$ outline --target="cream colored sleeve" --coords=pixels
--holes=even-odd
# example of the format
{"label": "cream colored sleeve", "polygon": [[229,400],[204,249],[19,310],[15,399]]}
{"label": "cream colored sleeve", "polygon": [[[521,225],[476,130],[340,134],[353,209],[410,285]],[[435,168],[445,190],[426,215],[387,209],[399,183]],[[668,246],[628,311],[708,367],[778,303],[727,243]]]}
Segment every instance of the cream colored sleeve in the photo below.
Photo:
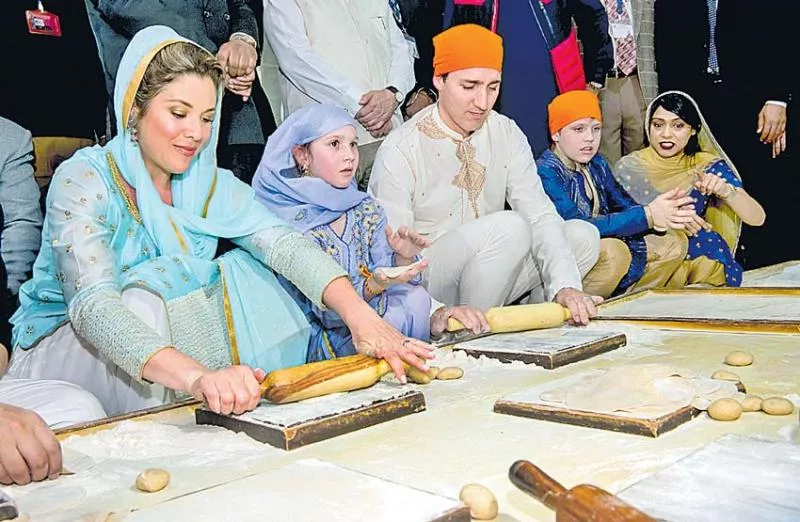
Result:
{"label": "cream colored sleeve", "polygon": [[396,229],[400,226],[414,227],[413,199],[415,190],[416,178],[412,165],[400,149],[391,142],[385,141],[380,147],[376,155],[369,182],[368,191],[379,203],[386,213],[390,226]]}
{"label": "cream colored sleeve", "polygon": [[513,121],[509,120],[508,141],[515,144],[512,148],[513,152],[509,167],[509,174],[506,197],[513,210],[517,211],[530,223],[533,236],[532,252],[536,263],[542,275],[546,299],[552,300],[561,289],[568,287],[582,289],[581,278],[577,263],[567,238],[564,220],[558,214],[554,205],[544,191],[527,138]]}

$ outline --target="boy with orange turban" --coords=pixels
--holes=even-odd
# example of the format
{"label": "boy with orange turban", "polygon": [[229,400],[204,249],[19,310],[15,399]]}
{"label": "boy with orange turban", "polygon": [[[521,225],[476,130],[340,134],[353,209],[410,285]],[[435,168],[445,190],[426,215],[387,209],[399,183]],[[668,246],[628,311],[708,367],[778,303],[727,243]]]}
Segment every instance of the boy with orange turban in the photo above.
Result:
{"label": "boy with orange turban", "polygon": [[674,191],[663,194],[647,205],[639,205],[617,182],[608,163],[599,152],[602,119],[599,101],[596,95],[588,91],[572,91],[557,96],[548,106],[549,126],[552,142],[551,149],[544,152],[537,162],[544,189],[564,219],[582,219],[596,226],[602,238],[598,262],[583,280],[585,291],[606,297],[634,289],[638,290],[665,286],[686,257],[688,241],[685,233],[667,229],[682,229],[694,211],[682,208],[692,202],[683,192]]}
{"label": "boy with orange turban", "polygon": [[[464,305],[485,309],[525,299],[532,303],[551,299],[570,309],[574,322],[585,325],[596,312],[595,304],[601,300],[583,293],[581,279],[596,263],[600,241],[596,228],[582,220],[563,221],[542,188],[527,138],[512,120],[493,111],[500,87],[503,55],[502,38],[485,28],[468,24],[454,27],[434,37],[434,84],[439,92],[439,101],[419,112],[385,140],[378,153],[368,189],[383,205],[392,227],[410,227],[427,236],[431,244],[422,254],[431,262],[425,274],[425,284],[433,297],[449,306]],[[507,201],[512,210],[504,210]]]}

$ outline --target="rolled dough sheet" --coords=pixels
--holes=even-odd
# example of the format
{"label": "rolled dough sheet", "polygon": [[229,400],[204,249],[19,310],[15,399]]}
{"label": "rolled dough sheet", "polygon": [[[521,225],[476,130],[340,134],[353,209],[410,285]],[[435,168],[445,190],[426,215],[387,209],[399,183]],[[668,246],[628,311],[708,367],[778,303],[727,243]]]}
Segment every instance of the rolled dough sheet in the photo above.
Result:
{"label": "rolled dough sheet", "polygon": [[576,327],[561,327],[548,329],[502,334],[476,339],[460,344],[458,348],[478,350],[485,352],[511,352],[552,354],[563,350],[590,343],[600,341],[618,334],[617,332],[607,332]]}
{"label": "rolled dough sheet", "polygon": [[800,520],[800,446],[789,442],[768,440],[734,435],[725,435],[666,468],[622,491],[619,495],[623,500],[643,510],[652,516],[673,522],[752,521],[766,522]]}
{"label": "rolled dough sheet", "polygon": [[378,522],[431,521],[462,507],[459,501],[358,472],[316,459],[305,459],[274,470],[232,482],[132,513],[123,520],[134,522],[159,522],[167,520],[190,520],[194,522],[232,520],[239,522],[284,522],[304,521],[349,522],[360,520]]}
{"label": "rolled dough sheet", "polygon": [[696,376],[693,372],[666,364],[631,364],[605,369],[590,370],[534,389],[505,397],[504,401],[560,406],[566,409],[598,413],[620,415],[646,419],[658,418],[690,405],[703,410],[716,398],[741,396],[733,382],[715,380]]}
{"label": "rolled dough sheet", "polygon": [[638,297],[602,305],[599,312],[601,317],[608,319],[616,318],[637,317],[658,319],[663,318],[724,320],[749,320],[800,321],[800,296],[792,295],[742,295],[695,291],[689,291],[676,294],[651,292]]}
{"label": "rolled dough sheet", "polygon": [[409,265],[401,266],[385,267],[381,268],[387,277],[392,278],[396,278],[403,274],[407,271],[417,267],[421,264],[423,260],[420,260]]}

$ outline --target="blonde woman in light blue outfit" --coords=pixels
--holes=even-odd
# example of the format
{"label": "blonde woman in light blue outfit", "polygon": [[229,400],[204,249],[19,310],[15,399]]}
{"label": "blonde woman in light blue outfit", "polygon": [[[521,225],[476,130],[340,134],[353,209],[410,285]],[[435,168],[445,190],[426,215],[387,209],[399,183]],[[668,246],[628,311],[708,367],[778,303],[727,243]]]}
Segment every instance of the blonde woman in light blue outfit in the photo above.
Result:
{"label": "blonde woman in light blue outfit", "polygon": [[[105,146],[83,149],[58,168],[49,192],[41,252],[34,266],[34,278],[21,287],[21,307],[14,316],[14,350],[9,373],[19,377],[67,380],[93,392],[110,415],[168,402],[183,394],[205,400],[214,411],[239,413],[256,407],[264,371],[305,363],[310,329],[302,313],[278,284],[273,271],[287,278],[316,305],[337,311],[352,332],[358,352],[386,359],[401,377],[403,360],[424,369],[424,359],[432,357],[428,344],[405,338],[385,322],[356,294],[342,269],[316,245],[293,230],[254,199],[254,191],[215,164],[222,72],[210,53],[164,26],[152,26],[136,33],[121,61],[114,98],[119,134]],[[219,238],[230,238],[239,248],[214,260]]]}

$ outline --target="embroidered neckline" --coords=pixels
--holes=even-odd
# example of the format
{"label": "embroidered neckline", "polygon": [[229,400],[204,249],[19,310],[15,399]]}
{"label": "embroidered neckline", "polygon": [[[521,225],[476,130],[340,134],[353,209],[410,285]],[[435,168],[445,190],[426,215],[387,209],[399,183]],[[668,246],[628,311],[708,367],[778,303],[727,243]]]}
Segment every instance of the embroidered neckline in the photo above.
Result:
{"label": "embroidered neckline", "polygon": [[486,179],[486,168],[475,159],[476,153],[475,146],[471,143],[470,138],[464,139],[456,139],[447,134],[439,125],[432,112],[415,124],[418,130],[424,135],[431,139],[437,140],[442,139],[450,139],[456,146],[456,156],[461,163],[459,171],[452,181],[452,185],[462,190],[462,222],[464,222],[463,207],[463,193],[466,192],[474,218],[478,219],[480,215],[479,204],[478,200],[484,188]]}
{"label": "embroidered neckline", "polygon": [[128,192],[128,185],[125,181],[114,158],[113,154],[110,151],[106,153],[106,161],[111,171],[112,179],[120,194],[124,201],[129,212],[135,221],[140,224],[142,223],[141,216],[135,203]]}

